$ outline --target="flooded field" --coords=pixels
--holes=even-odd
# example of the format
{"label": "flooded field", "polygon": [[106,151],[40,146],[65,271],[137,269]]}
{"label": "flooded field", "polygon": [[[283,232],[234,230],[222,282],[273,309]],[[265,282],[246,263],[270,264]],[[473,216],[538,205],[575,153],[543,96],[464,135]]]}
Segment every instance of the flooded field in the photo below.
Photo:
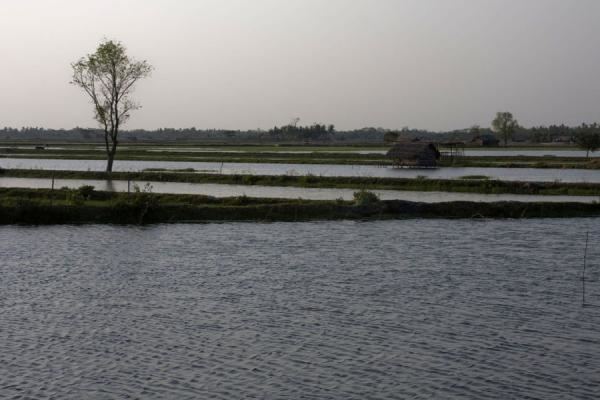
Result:
{"label": "flooded field", "polygon": [[250,398],[359,399],[441,398],[446,399],[598,399],[600,390],[600,247],[593,245],[588,256],[588,307],[581,308],[581,264],[586,230],[595,245],[600,239],[598,219],[568,220],[478,221],[418,220],[406,221],[245,224],[162,225],[139,228],[110,226],[0,227],[0,315],[0,398],[70,399],[93,398],[200,398],[223,399]]}
{"label": "flooded field", "polygon": [[[398,169],[386,167],[341,165],[295,164],[240,163],[180,162],[154,161],[116,161],[114,165],[114,171],[139,171],[150,168],[178,169],[191,168],[203,172],[230,174],[277,175],[296,175],[339,176],[379,177],[413,178],[420,177],[435,179],[454,179],[466,176],[479,175],[501,180],[514,181],[551,182],[555,181],[600,183],[600,170],[568,169],[507,168],[478,168],[472,167],[462,168],[416,169]],[[0,168],[45,169],[49,170],[104,171],[106,164],[105,160],[71,160],[49,159],[22,159],[0,158]]]}
{"label": "flooded field", "polygon": [[[133,191],[135,184],[142,189],[150,183],[152,192],[157,193],[191,194],[206,195],[217,197],[233,197],[245,195],[250,197],[269,198],[279,198],[315,200],[334,200],[339,199],[352,200],[355,189],[304,188],[296,187],[281,187],[254,185],[202,184],[171,182],[156,182],[138,181],[132,182],[112,180],[55,179],[54,188],[64,187],[75,188],[85,185],[90,185],[101,191],[117,191],[122,192]],[[590,203],[600,201],[600,196],[536,195],[459,193],[443,192],[380,190],[372,190],[383,200],[402,200],[431,203],[454,201],[494,202],[501,201],[536,202],[569,202]],[[11,188],[41,188],[48,189],[52,187],[52,179],[22,178],[0,178],[0,187]]]}

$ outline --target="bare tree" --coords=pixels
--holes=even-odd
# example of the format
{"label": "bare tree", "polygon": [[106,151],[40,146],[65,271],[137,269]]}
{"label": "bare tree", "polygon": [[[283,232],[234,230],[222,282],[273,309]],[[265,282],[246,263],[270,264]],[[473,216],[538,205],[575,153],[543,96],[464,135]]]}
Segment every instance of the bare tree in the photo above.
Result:
{"label": "bare tree", "polygon": [[130,117],[130,112],[141,107],[129,97],[137,81],[150,75],[153,67],[145,61],[138,61],[132,60],[127,56],[125,47],[119,42],[105,40],[98,47],[94,53],[87,56],[72,64],[73,72],[73,79],[71,83],[82,88],[91,99],[94,106],[95,118],[100,124],[104,130],[104,134],[107,157],[107,164],[106,171],[111,173],[118,143],[118,136],[120,128]]}

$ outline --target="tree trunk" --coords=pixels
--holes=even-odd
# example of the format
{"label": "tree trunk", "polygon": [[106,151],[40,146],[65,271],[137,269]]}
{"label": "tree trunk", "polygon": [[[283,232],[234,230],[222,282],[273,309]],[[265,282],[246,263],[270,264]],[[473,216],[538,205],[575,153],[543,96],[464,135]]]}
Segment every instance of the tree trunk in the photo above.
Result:
{"label": "tree trunk", "polygon": [[106,172],[112,172],[114,160],[116,152],[117,146],[117,141],[113,139],[113,140],[109,150],[108,145],[107,147],[107,163]]}
{"label": "tree trunk", "polygon": [[106,170],[106,172],[112,172],[114,158],[114,154],[111,154],[109,151],[108,156]]}
{"label": "tree trunk", "polygon": [[107,161],[108,159],[106,170],[106,172],[112,172],[113,159],[111,158],[110,153],[109,136],[109,132],[105,125],[104,135],[105,145],[105,149],[107,156]]}

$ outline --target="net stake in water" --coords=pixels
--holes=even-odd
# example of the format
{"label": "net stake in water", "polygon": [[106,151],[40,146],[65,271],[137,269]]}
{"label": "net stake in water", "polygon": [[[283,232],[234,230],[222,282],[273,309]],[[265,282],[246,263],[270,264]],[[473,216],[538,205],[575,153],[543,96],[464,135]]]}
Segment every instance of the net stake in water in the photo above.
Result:
{"label": "net stake in water", "polygon": [[586,275],[587,255],[589,239],[589,230],[586,234],[586,241],[584,255],[583,267],[582,282],[582,306],[584,307],[586,303]]}

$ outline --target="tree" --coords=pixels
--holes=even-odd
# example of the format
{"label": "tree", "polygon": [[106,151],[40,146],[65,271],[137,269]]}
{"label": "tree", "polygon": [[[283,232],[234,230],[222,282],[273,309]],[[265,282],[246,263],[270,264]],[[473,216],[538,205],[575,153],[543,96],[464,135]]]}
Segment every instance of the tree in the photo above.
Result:
{"label": "tree", "polygon": [[397,141],[399,137],[399,133],[394,131],[389,131],[391,132],[386,132],[383,137],[385,143],[391,143]]}
{"label": "tree", "polygon": [[119,42],[104,40],[98,47],[94,53],[82,58],[71,65],[73,69],[73,79],[71,83],[82,88],[91,99],[94,106],[95,118],[104,130],[105,145],[107,156],[107,164],[106,171],[111,173],[118,142],[118,136],[120,128],[130,117],[130,112],[141,107],[129,98],[137,81],[150,75],[153,67],[145,61],[139,61],[131,60],[126,53],[126,48]]}
{"label": "tree", "polygon": [[514,119],[512,114],[509,112],[498,112],[495,119],[492,122],[492,129],[497,133],[501,134],[504,142],[504,145],[506,148],[508,140],[512,135],[515,131],[518,126],[518,122]]}
{"label": "tree", "polygon": [[589,153],[594,152],[600,148],[600,133],[588,132],[582,132],[575,136],[575,140],[578,146],[583,149],[587,151],[586,158],[589,159]]}

